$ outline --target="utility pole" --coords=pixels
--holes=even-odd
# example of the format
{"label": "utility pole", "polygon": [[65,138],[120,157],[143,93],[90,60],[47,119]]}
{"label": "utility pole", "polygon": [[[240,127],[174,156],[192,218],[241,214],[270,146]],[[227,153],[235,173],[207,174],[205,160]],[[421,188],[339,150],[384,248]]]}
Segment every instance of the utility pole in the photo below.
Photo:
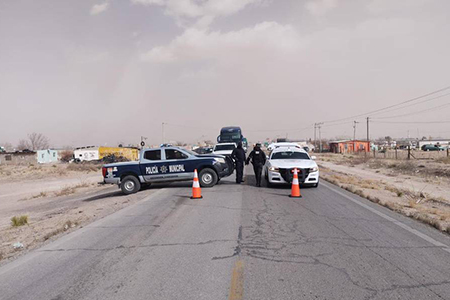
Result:
{"label": "utility pole", "polygon": [[322,150],[322,146],[321,131],[321,126],[323,123],[322,121],[321,123],[317,123],[314,125],[318,128],[319,134],[319,151],[321,154]]}
{"label": "utility pole", "polygon": [[355,121],[352,123],[354,123],[353,127],[354,131],[353,140],[353,152],[357,152],[356,149],[357,151],[356,146],[356,125],[360,122]]}
{"label": "utility pole", "polygon": [[356,121],[352,122],[354,123],[353,128],[354,130],[353,141],[357,140],[356,139],[356,128],[357,124],[358,124],[360,123]]}
{"label": "utility pole", "polygon": [[369,117],[367,117],[367,141],[370,142],[369,131]]}
{"label": "utility pole", "polygon": [[318,150],[317,149],[316,133],[317,123],[314,123],[314,149],[315,147],[314,151]]}
{"label": "utility pole", "polygon": [[[369,128],[369,117],[367,117],[367,143],[368,149],[367,149],[370,153],[370,143]],[[366,152],[367,154],[367,151]]]}
{"label": "utility pole", "polygon": [[164,128],[165,130],[164,126],[165,124],[163,121],[162,123],[162,144],[164,144],[165,140],[165,135]]}

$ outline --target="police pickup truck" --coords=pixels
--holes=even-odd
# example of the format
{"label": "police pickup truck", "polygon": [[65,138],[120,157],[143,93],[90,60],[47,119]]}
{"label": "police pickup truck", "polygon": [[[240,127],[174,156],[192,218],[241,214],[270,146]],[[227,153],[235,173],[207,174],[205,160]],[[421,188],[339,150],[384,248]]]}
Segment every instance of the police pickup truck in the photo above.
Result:
{"label": "police pickup truck", "polygon": [[102,172],[104,179],[104,183],[114,184],[118,184],[124,194],[130,194],[135,193],[140,190],[141,186],[159,182],[168,182],[188,180],[193,180],[195,168],[199,173],[199,182],[202,187],[212,187],[222,178],[231,175],[234,170],[234,164],[231,158],[218,155],[200,155],[185,149],[174,147],[162,147],[153,149],[144,149],[140,151],[140,161],[107,164],[103,166]]}

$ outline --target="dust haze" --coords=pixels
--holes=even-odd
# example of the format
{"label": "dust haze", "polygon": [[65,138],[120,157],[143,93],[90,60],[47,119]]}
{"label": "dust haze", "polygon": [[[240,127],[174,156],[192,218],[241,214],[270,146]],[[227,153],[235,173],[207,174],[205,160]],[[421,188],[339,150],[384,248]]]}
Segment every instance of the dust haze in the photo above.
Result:
{"label": "dust haze", "polygon": [[[165,122],[166,140],[194,143],[206,139],[215,140],[222,126],[239,125],[250,141],[279,137],[313,138],[314,123],[345,118],[419,96],[449,85],[448,79],[450,43],[450,28],[448,21],[449,2],[437,0],[373,0],[369,1],[319,0],[235,0],[224,3],[219,0],[199,1],[110,0],[102,1],[31,1],[1,1],[0,6],[0,117],[1,121],[0,142],[15,144],[32,132],[40,132],[48,137],[52,146],[108,145],[136,143],[145,135],[150,143],[160,143],[162,138],[161,123]],[[449,107],[417,114],[412,113],[449,103],[449,97],[445,97],[382,116],[371,125],[371,137],[387,136],[402,137],[448,137],[450,133],[446,124],[424,124],[417,121],[449,121]],[[349,137],[353,135],[353,121],[358,120],[357,137],[366,137],[364,116],[330,124],[322,128],[322,136],[326,138]],[[385,123],[381,117],[407,114],[394,120],[402,123]]]}

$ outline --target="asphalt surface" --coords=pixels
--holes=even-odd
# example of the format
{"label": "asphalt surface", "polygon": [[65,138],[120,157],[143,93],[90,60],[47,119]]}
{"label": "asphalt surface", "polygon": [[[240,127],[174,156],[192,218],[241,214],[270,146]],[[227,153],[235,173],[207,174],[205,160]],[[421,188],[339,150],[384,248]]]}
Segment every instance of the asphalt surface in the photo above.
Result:
{"label": "asphalt surface", "polygon": [[137,203],[63,237],[0,268],[0,299],[243,299],[450,299],[450,238],[430,227],[404,217],[324,182],[317,188],[302,188],[303,199],[288,198],[290,188],[255,188],[253,176],[248,175],[245,184],[235,185],[233,176],[211,189],[202,189],[204,199],[190,200],[190,183],[181,183],[166,187],[154,187],[157,191]]}

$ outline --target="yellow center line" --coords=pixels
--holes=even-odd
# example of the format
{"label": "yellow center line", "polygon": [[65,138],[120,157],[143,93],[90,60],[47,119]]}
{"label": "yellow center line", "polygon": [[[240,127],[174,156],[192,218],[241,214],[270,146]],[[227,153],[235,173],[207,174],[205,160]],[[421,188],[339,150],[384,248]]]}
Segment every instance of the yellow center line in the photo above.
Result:
{"label": "yellow center line", "polygon": [[230,290],[228,299],[231,300],[242,300],[243,298],[243,288],[244,290],[243,281],[243,269],[244,265],[242,260],[238,259],[240,260],[237,260],[233,269],[231,280]]}

